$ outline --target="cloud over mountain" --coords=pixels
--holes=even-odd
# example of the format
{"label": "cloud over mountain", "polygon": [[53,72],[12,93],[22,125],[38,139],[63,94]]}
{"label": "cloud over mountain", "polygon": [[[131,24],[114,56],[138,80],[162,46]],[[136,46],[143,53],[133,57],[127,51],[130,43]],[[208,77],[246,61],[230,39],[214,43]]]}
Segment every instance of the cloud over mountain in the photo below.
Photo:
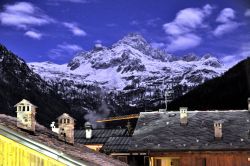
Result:
{"label": "cloud over mountain", "polygon": [[[213,9],[211,5],[207,4],[202,8],[187,8],[182,10],[177,13],[175,19],[171,22],[166,23],[162,26],[165,32],[168,36],[169,37],[169,41],[168,50],[173,51],[191,48],[199,45],[202,41],[200,37],[196,34],[195,33],[197,29],[206,27],[206,25],[204,22],[206,17],[210,15]],[[185,44],[185,46],[182,45]]]}

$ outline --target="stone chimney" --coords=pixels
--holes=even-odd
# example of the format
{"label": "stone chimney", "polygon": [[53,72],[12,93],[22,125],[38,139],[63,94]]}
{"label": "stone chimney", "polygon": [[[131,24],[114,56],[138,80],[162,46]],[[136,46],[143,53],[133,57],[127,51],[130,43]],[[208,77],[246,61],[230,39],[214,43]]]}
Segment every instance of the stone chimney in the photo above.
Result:
{"label": "stone chimney", "polygon": [[187,125],[188,121],[188,117],[187,112],[188,108],[186,107],[180,107],[180,124],[183,125]]}
{"label": "stone chimney", "polygon": [[74,144],[74,122],[75,120],[66,113],[64,113],[56,119],[58,119],[58,135],[59,139],[69,143]]}
{"label": "stone chimney", "polygon": [[91,139],[92,137],[92,126],[90,122],[86,122],[85,125],[85,135],[86,139]]}
{"label": "stone chimney", "polygon": [[36,118],[35,120],[36,108],[38,108],[29,101],[25,99],[22,100],[13,107],[16,107],[17,119],[17,127],[27,130],[35,132]]}
{"label": "stone chimney", "polygon": [[214,124],[214,136],[216,140],[221,140],[223,135],[222,132],[222,121],[215,121]]}
{"label": "stone chimney", "polygon": [[248,110],[250,113],[250,96],[248,99]]}

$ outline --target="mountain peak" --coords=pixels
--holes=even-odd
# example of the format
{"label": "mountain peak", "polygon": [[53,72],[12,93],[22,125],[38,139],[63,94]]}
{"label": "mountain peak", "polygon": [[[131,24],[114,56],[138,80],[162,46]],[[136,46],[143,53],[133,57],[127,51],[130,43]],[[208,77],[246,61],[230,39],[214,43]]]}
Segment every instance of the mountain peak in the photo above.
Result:
{"label": "mountain peak", "polygon": [[143,38],[143,36],[137,33],[129,33],[129,34],[125,36],[115,44],[113,45],[114,47],[118,45],[128,45],[136,49],[140,49],[138,50],[144,49],[144,48],[149,46],[148,42]]}

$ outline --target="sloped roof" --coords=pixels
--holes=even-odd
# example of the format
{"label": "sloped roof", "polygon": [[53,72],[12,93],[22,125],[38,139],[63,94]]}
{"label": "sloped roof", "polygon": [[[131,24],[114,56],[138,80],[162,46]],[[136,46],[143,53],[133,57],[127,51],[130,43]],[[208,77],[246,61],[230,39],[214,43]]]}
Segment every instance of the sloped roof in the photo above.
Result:
{"label": "sloped roof", "polygon": [[64,113],[57,118],[58,119],[65,118],[74,119],[72,120],[76,120],[69,115],[70,114]]}
{"label": "sloped roof", "polygon": [[36,130],[35,134],[32,134],[16,127],[16,118],[0,114],[0,134],[6,132],[10,133],[16,137],[21,137],[23,142],[24,141],[26,146],[30,143],[31,143],[38,148],[41,146],[44,149],[51,149],[51,152],[56,152],[61,155],[59,157],[58,155],[58,159],[62,158],[66,156],[72,160],[83,164],[78,164],[81,165],[89,165],[93,166],[97,165],[108,166],[122,166],[127,164],[121,162],[117,160],[115,160],[108,156],[107,155],[96,152],[88,148],[83,145],[76,143],[73,145],[71,145],[57,139],[57,135],[50,130],[38,124],[36,124]]}
{"label": "sloped roof", "polygon": [[[179,112],[144,112],[140,114],[134,133],[131,140],[130,150],[133,151],[181,151],[204,150],[250,150],[250,113],[246,110],[239,110],[235,111],[188,111],[188,126],[180,126],[180,116]],[[223,138],[220,140],[214,140],[214,122],[219,120],[223,122],[222,126]]]}
{"label": "sloped roof", "polygon": [[90,139],[86,139],[86,136],[84,128],[83,130],[75,130],[74,136],[75,142],[82,144],[103,144],[111,137],[128,136],[127,129],[93,129],[92,132],[92,138]]}
{"label": "sloped roof", "polygon": [[128,152],[129,146],[131,142],[131,137],[127,137],[129,136],[125,137],[110,137],[101,149],[101,151],[105,152],[106,153],[113,153],[117,152],[121,153],[124,152]]}
{"label": "sloped roof", "polygon": [[14,107],[18,107],[16,106],[22,103],[26,103],[31,105],[37,108],[37,106],[33,104],[28,100],[24,99],[21,100],[21,101],[14,105]]}

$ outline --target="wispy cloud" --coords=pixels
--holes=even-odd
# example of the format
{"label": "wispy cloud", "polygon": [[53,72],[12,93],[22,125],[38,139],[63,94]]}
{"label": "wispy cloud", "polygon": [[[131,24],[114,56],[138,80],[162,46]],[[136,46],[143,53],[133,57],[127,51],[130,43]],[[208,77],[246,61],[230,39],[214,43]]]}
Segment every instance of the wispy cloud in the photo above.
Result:
{"label": "wispy cloud", "polygon": [[75,44],[64,43],[62,44],[58,44],[56,48],[49,51],[49,56],[51,59],[64,58],[68,58],[66,57],[71,56],[77,52],[81,51],[82,50],[84,49],[80,46]]}
{"label": "wispy cloud", "polygon": [[217,26],[213,32],[214,35],[217,36],[221,36],[225,34],[233,31],[238,28],[238,27],[242,25],[243,24],[235,21],[234,20],[236,16],[235,15],[235,11],[232,9],[230,8],[226,8],[222,10],[218,16],[216,20],[216,22],[221,23],[221,24]]}
{"label": "wispy cloud", "polygon": [[24,35],[34,39],[38,39],[38,40],[42,38],[42,34],[38,32],[34,31],[33,31],[29,30],[31,31],[26,31],[24,34]]}
{"label": "wispy cloud", "polygon": [[245,16],[248,17],[250,17],[250,9],[247,9],[245,12]]}
{"label": "wispy cloud", "polygon": [[188,33],[189,34],[179,35],[181,36],[176,36],[172,37],[171,42],[168,46],[169,47],[167,47],[169,51],[185,50],[191,48],[195,47],[199,45],[200,45],[201,41],[202,41],[201,37],[198,37],[200,36],[194,34]]}
{"label": "wispy cloud", "polygon": [[4,5],[3,11],[1,12],[0,13],[0,20],[2,25],[18,27],[18,28],[22,28],[26,29],[31,26],[39,26],[47,24],[54,22],[54,19],[51,18],[45,14],[44,14],[42,10],[31,3],[27,2],[16,2],[18,3]]}
{"label": "wispy cloud", "polygon": [[73,35],[78,36],[86,36],[87,34],[84,30],[79,28],[77,24],[73,23],[65,22],[62,24],[69,29],[72,33]]}
{"label": "wispy cloud", "polygon": [[161,20],[160,18],[153,18],[146,21],[146,23],[147,25],[153,27],[157,27],[159,23]]}
{"label": "wispy cloud", "polygon": [[170,42],[167,48],[170,51],[184,50],[198,46],[202,41],[201,37],[200,37],[196,34],[195,33],[197,29],[204,28],[208,26],[204,23],[205,18],[209,16],[211,13],[213,8],[211,5],[207,4],[202,8],[187,8],[182,10],[178,12],[175,19],[171,22],[167,23],[163,25],[163,28],[165,32],[168,36]]}

